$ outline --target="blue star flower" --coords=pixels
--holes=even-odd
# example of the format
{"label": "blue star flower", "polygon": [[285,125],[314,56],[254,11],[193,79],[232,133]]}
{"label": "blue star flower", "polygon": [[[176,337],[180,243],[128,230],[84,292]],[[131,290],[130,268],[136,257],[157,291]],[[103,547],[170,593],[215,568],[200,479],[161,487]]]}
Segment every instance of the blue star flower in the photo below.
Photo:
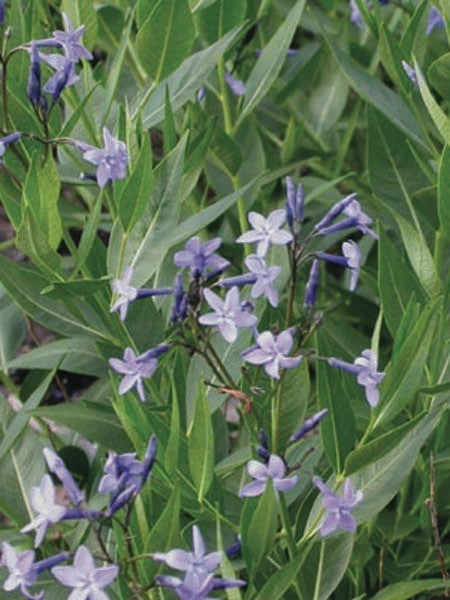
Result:
{"label": "blue star flower", "polygon": [[313,483],[323,494],[322,506],[327,512],[326,516],[322,522],[320,528],[321,537],[326,537],[338,529],[341,529],[348,532],[355,532],[357,523],[351,512],[363,499],[363,492],[360,490],[355,491],[352,483],[349,478],[345,480],[343,494],[342,498],[337,495],[318,477],[313,477]]}

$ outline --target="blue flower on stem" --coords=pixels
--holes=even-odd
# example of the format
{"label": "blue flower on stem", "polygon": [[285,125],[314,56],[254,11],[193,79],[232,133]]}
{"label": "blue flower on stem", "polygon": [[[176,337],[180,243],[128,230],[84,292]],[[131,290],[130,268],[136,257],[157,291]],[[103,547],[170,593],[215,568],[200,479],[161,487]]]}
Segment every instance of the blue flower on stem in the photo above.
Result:
{"label": "blue flower on stem", "polygon": [[108,600],[108,595],[102,590],[107,586],[117,577],[119,570],[118,565],[112,565],[105,567],[96,568],[92,555],[86,546],[80,546],[77,550],[74,557],[73,566],[57,566],[51,569],[52,574],[58,582],[67,587],[73,588],[69,598],[83,600]]}
{"label": "blue flower on stem", "polygon": [[327,235],[353,227],[356,228],[364,234],[368,234],[375,239],[378,239],[377,234],[369,228],[373,220],[361,210],[360,204],[356,199],[352,199],[351,201],[345,204],[341,212],[342,212],[348,217],[332,225],[328,226],[314,227],[318,234],[323,235]]}
{"label": "blue flower on stem", "polygon": [[351,273],[349,291],[354,291],[357,285],[362,258],[362,254],[358,245],[353,240],[348,240],[342,244],[342,249],[344,256],[339,256],[323,252],[316,252],[316,258],[332,263],[341,265],[349,269]]}
{"label": "blue flower on stem", "polygon": [[55,502],[55,489],[50,476],[46,473],[42,478],[39,486],[32,486],[30,493],[30,502],[33,509],[37,514],[33,520],[27,525],[21,529],[21,533],[26,533],[32,530],[36,530],[36,534],[34,548],[38,547],[41,543],[43,539],[48,526],[62,520],[66,511],[65,507]]}
{"label": "blue flower on stem", "polygon": [[[6,149],[10,144],[14,143],[19,140],[22,134],[19,132],[15,132],[10,134],[9,134],[0,139],[0,159],[5,154]],[[2,164],[2,161],[0,160],[0,164]]]}
{"label": "blue flower on stem", "polygon": [[3,585],[3,589],[8,592],[14,590],[19,587],[22,595],[30,600],[40,600],[45,596],[43,591],[33,595],[28,591],[28,587],[34,585],[37,578],[40,573],[66,560],[69,556],[69,552],[63,552],[56,555],[34,563],[35,553],[31,549],[18,554],[10,544],[5,541],[2,545],[2,555],[1,564],[8,570],[9,574]]}
{"label": "blue flower on stem", "polygon": [[143,461],[136,460],[136,452],[117,455],[114,451],[109,452],[108,458],[104,467],[104,475],[99,483],[98,491],[103,494],[110,493],[110,501],[107,513],[108,516],[112,515],[125,505],[131,498],[139,493],[149,476],[155,460],[156,452],[156,438],[153,434],[149,441]]}
{"label": "blue flower on stem", "polygon": [[200,600],[208,598],[208,595],[212,590],[243,586],[246,582],[238,580],[214,578],[213,572],[221,562],[222,552],[218,551],[207,554],[205,544],[199,528],[194,524],[192,531],[193,552],[189,552],[181,549],[174,549],[166,553],[154,553],[152,556],[155,561],[164,563],[174,569],[186,572],[184,580],[177,577],[161,575],[156,578],[159,584],[171,588],[181,600]]}
{"label": "blue flower on stem", "polygon": [[332,366],[336,367],[357,376],[357,382],[364,387],[367,401],[372,407],[378,406],[379,398],[378,385],[385,376],[385,372],[377,372],[377,358],[375,353],[371,349],[367,349],[362,352],[360,357],[356,358],[353,364],[332,357],[328,359],[328,363]]}
{"label": "blue flower on stem", "polygon": [[222,336],[227,342],[232,343],[236,341],[238,334],[238,327],[253,327],[257,321],[257,317],[251,314],[242,308],[239,295],[239,291],[237,287],[233,287],[228,291],[224,300],[207,288],[204,291],[204,296],[208,304],[215,311],[201,316],[198,322],[204,325],[216,326]]}
{"label": "blue flower on stem", "polygon": [[120,320],[124,321],[126,317],[130,303],[135,299],[142,298],[166,295],[173,293],[173,289],[168,287],[160,288],[146,288],[138,289],[130,285],[134,271],[133,267],[130,266],[125,269],[121,279],[114,279],[112,283],[113,290],[118,297],[111,307],[109,312],[119,311]]}
{"label": "blue flower on stem", "polygon": [[257,335],[256,344],[243,352],[242,355],[245,361],[257,365],[263,365],[266,373],[272,378],[279,379],[280,375],[280,368],[293,368],[299,365],[302,360],[302,356],[291,357],[287,356],[291,350],[293,345],[293,332],[289,329],[277,335],[273,335],[269,330]]}
{"label": "blue flower on stem", "polygon": [[179,267],[189,267],[192,277],[204,277],[208,268],[212,270],[214,274],[218,274],[230,266],[229,261],[214,253],[221,246],[222,240],[218,237],[204,243],[201,243],[199,236],[194,236],[186,242],[184,250],[176,252],[174,256],[174,264]]}
{"label": "blue flower on stem", "polygon": [[314,259],[312,263],[308,280],[306,286],[304,304],[304,308],[312,308],[315,304],[318,289],[320,269],[319,268],[319,259]]}
{"label": "blue flower on stem", "polygon": [[218,282],[218,285],[225,288],[249,284],[253,284],[251,294],[251,298],[257,298],[263,295],[267,298],[269,302],[273,307],[277,307],[279,299],[277,290],[273,285],[273,281],[278,277],[282,270],[279,266],[268,267],[263,257],[253,254],[245,258],[245,264],[250,272],[242,275],[223,279]]}
{"label": "blue flower on stem", "polygon": [[157,357],[168,350],[170,348],[165,344],[160,344],[157,348],[149,350],[141,355],[137,356],[131,348],[126,348],[124,352],[123,360],[113,358],[109,360],[109,364],[114,371],[124,376],[119,386],[118,392],[121,395],[126,393],[135,386],[137,390],[139,398],[143,403],[145,400],[145,395],[143,385],[143,379],[152,376],[156,369],[158,364]]}
{"label": "blue flower on stem", "polygon": [[440,29],[445,27],[445,22],[441,14],[438,9],[434,6],[432,6],[429,12],[426,30],[426,36],[430,35],[434,29]]}
{"label": "blue flower on stem", "polygon": [[279,245],[285,245],[293,241],[293,236],[290,232],[280,229],[286,221],[286,209],[278,209],[271,212],[267,218],[256,212],[248,212],[248,220],[253,229],[240,235],[236,240],[237,243],[257,243],[256,251],[258,256],[264,257],[268,250],[270,244]]}
{"label": "blue flower on stem", "polygon": [[256,480],[242,487],[239,493],[240,497],[253,497],[258,496],[264,493],[268,479],[272,480],[274,488],[277,492],[285,492],[294,488],[298,481],[297,475],[285,478],[286,466],[282,458],[276,455],[270,455],[267,465],[251,459],[247,464],[247,473]]}
{"label": "blue flower on stem", "polygon": [[320,490],[323,495],[322,505],[325,509],[327,514],[320,526],[320,532],[322,537],[326,537],[338,529],[353,533],[356,529],[357,523],[351,512],[363,499],[363,492],[360,490],[355,491],[352,483],[349,478],[345,480],[342,498],[338,496],[318,477],[313,477],[313,484]]}
{"label": "blue flower on stem", "polygon": [[74,29],[72,24],[65,13],[62,13],[63,19],[64,31],[57,30],[53,32],[53,37],[34,41],[33,43],[40,47],[46,48],[47,47],[61,47],[66,57],[73,62],[76,63],[79,59],[84,58],[90,60],[93,58],[91,53],[80,43],[80,41],[85,30],[84,24],[75,30]]}
{"label": "blue flower on stem", "polygon": [[125,178],[129,158],[125,143],[112,136],[108,129],[104,126],[103,130],[104,148],[99,148],[80,142],[76,144],[82,152],[84,160],[98,166],[96,174],[97,182],[100,188],[104,188],[108,181]]}

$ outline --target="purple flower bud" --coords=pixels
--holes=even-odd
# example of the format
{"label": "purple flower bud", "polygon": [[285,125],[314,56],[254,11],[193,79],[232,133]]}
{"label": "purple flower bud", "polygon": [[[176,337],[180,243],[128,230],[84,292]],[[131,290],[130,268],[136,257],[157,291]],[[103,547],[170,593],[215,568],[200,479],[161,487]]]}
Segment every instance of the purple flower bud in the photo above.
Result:
{"label": "purple flower bud", "polygon": [[257,276],[252,273],[244,273],[246,274],[226,278],[218,281],[218,286],[225,288],[230,288],[236,286],[241,286],[253,283],[257,280]]}
{"label": "purple flower bud", "polygon": [[331,208],[324,216],[314,227],[314,232],[320,232],[323,228],[327,226],[338,216],[343,212],[348,205],[356,199],[357,195],[356,193],[352,193],[332,206]]}
{"label": "purple flower bud", "polygon": [[27,86],[27,93],[30,103],[34,106],[36,106],[41,96],[41,72],[39,51],[36,44],[32,43],[30,53],[31,58]]}
{"label": "purple flower bud", "polygon": [[[22,134],[19,132],[14,132],[16,133],[9,134],[2,138],[0,138],[0,157],[2,157],[3,156],[5,152],[7,147],[11,144],[15,142],[20,138]],[[1,165],[1,160],[0,163]]]}
{"label": "purple flower bud", "polygon": [[5,11],[4,0],[0,0],[0,26],[2,26],[4,25],[5,17]]}
{"label": "purple flower bud", "polygon": [[71,501],[76,505],[80,503],[84,500],[84,493],[79,488],[69,471],[67,469],[62,459],[50,448],[44,448],[43,452],[49,471],[56,475],[63,485]]}
{"label": "purple flower bud", "polygon": [[101,513],[97,510],[84,509],[80,508],[67,508],[61,520],[73,520],[86,519],[91,520],[95,519],[99,517]]}
{"label": "purple flower bud", "polygon": [[294,233],[298,233],[300,229],[300,225],[303,221],[304,201],[304,192],[303,187],[300,183],[296,189],[291,177],[286,177],[287,196],[286,203],[286,215],[288,224],[290,228]]}
{"label": "purple flower bud", "polygon": [[316,427],[320,422],[328,413],[328,409],[323,409],[305,421],[302,427],[296,432],[291,436],[290,441],[293,442],[297,442],[303,437],[310,431]]}
{"label": "purple flower bud", "polygon": [[206,88],[203,86],[197,90],[197,99],[200,103],[203,100],[206,95]]}
{"label": "purple flower bud", "polygon": [[229,72],[225,72],[225,80],[228,85],[233,93],[237,96],[241,96],[245,94],[246,88],[244,82],[235,78]]}
{"label": "purple flower bud", "polygon": [[311,268],[309,276],[306,287],[304,303],[304,308],[310,308],[314,306],[316,299],[317,292],[319,280],[319,260],[314,258]]}
{"label": "purple flower bud", "polygon": [[240,536],[238,534],[236,542],[229,547],[225,552],[225,553],[227,557],[231,557],[235,555],[236,554],[240,553],[242,544]]}
{"label": "purple flower bud", "polygon": [[173,304],[170,320],[171,323],[175,323],[183,320],[186,316],[187,312],[188,294],[184,291],[182,277],[181,273],[178,273],[175,278],[174,289],[174,306]]}
{"label": "purple flower bud", "polygon": [[402,66],[406,74],[411,82],[415,87],[419,87],[419,84],[416,72],[414,68],[410,65],[406,61],[402,60]]}

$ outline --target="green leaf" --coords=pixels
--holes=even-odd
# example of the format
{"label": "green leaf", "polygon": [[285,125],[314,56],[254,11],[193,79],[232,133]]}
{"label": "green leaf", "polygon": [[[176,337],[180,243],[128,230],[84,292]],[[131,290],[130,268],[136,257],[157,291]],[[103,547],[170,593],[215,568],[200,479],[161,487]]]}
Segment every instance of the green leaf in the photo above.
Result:
{"label": "green leaf", "polygon": [[[371,600],[409,600],[414,597],[423,592],[442,590],[445,588],[445,582],[441,579],[425,579],[418,581],[404,581],[388,585],[388,586],[374,595]],[[450,584],[446,583],[448,587]]]}
{"label": "green leaf", "polygon": [[170,246],[172,233],[178,221],[178,214],[180,206],[179,197],[185,148],[187,139],[185,134],[176,147],[158,166],[155,172],[155,183],[151,196],[144,213],[130,232],[125,232],[119,222],[114,225],[108,250],[108,270],[118,279],[124,268],[130,266],[134,268],[134,285],[138,288],[148,281],[158,268]]}
{"label": "green leaf", "polygon": [[409,145],[406,141],[403,133],[381,114],[369,106],[368,115],[368,163],[370,184],[377,197],[400,214],[418,221],[411,198],[414,194],[429,185],[425,176],[419,168]]}
{"label": "green leaf", "polygon": [[[247,499],[244,503],[257,503],[247,527],[241,528],[242,540],[242,550],[250,575],[251,580],[254,580],[257,570],[267,553],[271,551],[274,545],[277,523],[278,510],[276,494],[270,477],[267,481],[265,491],[258,499],[252,498]],[[241,520],[245,513],[245,508],[241,516]]]}
{"label": "green leaf", "polygon": [[21,409],[12,419],[0,445],[0,461],[4,458],[27,425],[29,420],[29,412],[37,407],[44,397],[55,375],[56,366],[48,375],[42,378],[42,380],[25,401]]}
{"label": "green leaf", "polygon": [[435,125],[445,142],[450,142],[450,120],[440,107],[436,100],[434,98],[428,86],[420,68],[416,60],[414,60],[414,68],[418,80],[419,88],[423,101]]}
{"label": "green leaf", "polygon": [[212,482],[215,462],[214,449],[214,435],[209,406],[204,385],[200,385],[196,401],[194,417],[188,433],[188,455],[190,472],[197,491],[199,503],[201,502],[208,491]]}
{"label": "green leaf", "polygon": [[441,291],[441,283],[434,263],[433,258],[421,231],[415,227],[399,214],[392,211],[399,227],[407,255],[412,266],[422,286],[430,298],[438,295]]}
{"label": "green leaf", "polygon": [[[318,361],[317,368],[317,390],[318,402],[320,409],[328,409],[327,417],[321,423],[320,430],[325,453],[335,472],[339,473],[342,470],[345,458],[353,447],[355,436],[355,430],[354,417],[347,396],[343,391],[339,372],[322,361]],[[320,356],[333,356],[333,348],[322,331],[318,337],[318,351]]]}
{"label": "green leaf", "polygon": [[354,538],[352,534],[340,532],[337,536],[322,540],[314,545],[311,552],[309,552],[299,576],[300,587],[305,598],[312,598],[315,600],[328,600],[347,570],[352,554]]}
{"label": "green leaf", "polygon": [[137,51],[143,67],[156,83],[174,71],[189,54],[195,37],[195,31],[187,0],[156,0],[152,5],[151,10],[146,19],[139,29],[136,38]]}
{"label": "green leaf", "polygon": [[154,183],[154,176],[152,168],[152,155],[149,136],[145,134],[136,163],[130,175],[127,177],[125,185],[118,201],[118,214],[124,230],[127,232],[131,230],[142,216],[149,202]]}
{"label": "green leaf", "polygon": [[311,389],[308,362],[304,359],[300,366],[294,369],[286,370],[283,376],[282,383],[282,394],[278,436],[278,447],[283,448],[293,433],[302,425],[306,412]]}
{"label": "green leaf", "polygon": [[314,88],[307,105],[308,113],[311,124],[316,134],[320,137],[327,133],[337,122],[346,106],[348,94],[348,86],[347,81],[341,71],[336,68],[335,62],[329,54],[326,60],[322,67],[320,74],[320,78],[317,84]]}
{"label": "green leaf", "polygon": [[50,245],[46,233],[41,229],[41,225],[37,220],[31,210],[27,207],[24,212],[22,222],[17,234],[17,243],[19,248],[40,267],[42,271],[52,278],[58,277],[61,267],[61,260],[59,255]]}
{"label": "green leaf", "polygon": [[442,412],[435,411],[425,416],[421,420],[394,449],[379,459],[352,475],[352,481],[356,489],[361,489],[364,495],[364,501],[356,507],[354,514],[359,522],[367,521],[379,513],[395,495],[403,484],[414,465],[419,451],[440,420]]}
{"label": "green leaf", "polygon": [[26,323],[22,311],[12,302],[8,298],[3,288],[0,283],[0,370],[6,370],[8,361],[14,357],[22,345],[26,332]]}
{"label": "green leaf", "polygon": [[422,0],[415,9],[412,17],[409,21],[408,25],[403,34],[400,45],[403,55],[407,57],[411,56],[412,53],[416,44],[423,44],[423,37],[421,40],[421,29],[423,25],[424,16],[428,6],[427,0]]}
{"label": "green leaf", "polygon": [[100,444],[106,449],[110,449],[119,453],[129,451],[131,444],[129,439],[113,411],[109,406],[97,404],[97,403],[81,401],[73,404],[62,404],[51,407],[46,407],[28,411],[33,416],[50,419],[71,429],[79,433],[84,437]]}
{"label": "green leaf", "polygon": [[423,372],[433,339],[439,308],[439,304],[430,301],[424,308],[420,316],[411,329],[408,336],[397,353],[393,357],[386,370],[386,375],[380,386],[381,403],[376,410],[376,416],[374,427],[391,420],[395,416],[401,412],[418,390],[422,378]]}
{"label": "green leaf", "polygon": [[273,575],[269,578],[261,590],[258,591],[258,600],[280,600],[285,597],[287,591],[296,581],[304,560],[306,559],[306,552],[297,559],[289,562],[277,569]]}
{"label": "green leaf", "polygon": [[343,71],[347,79],[350,86],[367,102],[378,110],[407,136],[415,142],[419,144],[421,148],[430,151],[421,131],[414,116],[402,98],[390,88],[361,68],[359,64],[351,58],[324,32],[324,37],[339,66]]}
{"label": "green leaf", "polygon": [[[173,490],[165,506],[163,511],[151,530],[144,544],[144,553],[161,552],[166,552],[172,549],[178,543],[180,536],[180,521],[179,517],[180,511],[180,487],[176,486]],[[161,570],[161,566],[153,561],[149,561],[146,565],[146,574],[149,580],[152,580],[159,570]]]}
{"label": "green leaf", "polygon": [[[45,462],[36,458],[42,456],[42,445],[39,439],[33,431],[26,429],[6,455],[0,462],[0,469],[2,476],[2,484],[0,488],[0,510],[13,522],[21,528],[34,517],[30,506],[28,497],[31,485],[37,485],[45,470]],[[8,422],[12,412],[6,399],[0,395],[0,438],[6,434]]]}
{"label": "green leaf", "polygon": [[[49,280],[45,278],[32,267],[14,263],[0,255],[0,270],[2,274],[2,283],[9,294],[25,313],[44,326],[65,336],[85,334],[97,336],[110,340],[112,339],[108,327],[104,324],[100,324],[94,315],[82,301],[78,300],[77,307],[80,311],[76,317],[62,301],[54,299],[41,295],[41,291],[50,284]],[[90,321],[85,321],[82,317],[84,310]]]}
{"label": "green leaf", "polygon": [[152,86],[148,88],[139,102],[133,118],[141,109],[144,127],[149,128],[158,124],[163,120],[164,114],[166,87],[168,88],[173,112],[175,112],[194,96],[198,89],[203,85],[218,61],[236,39],[241,30],[241,26],[228,33],[215,43],[205,49],[193,54],[184,61],[177,70],[159,84],[154,90]]}
{"label": "green leaf", "polygon": [[99,354],[95,344],[91,338],[78,336],[73,336],[69,339],[63,339],[50,342],[41,347],[32,350],[9,362],[8,368],[19,369],[50,369],[59,365],[60,369],[73,373],[77,373],[99,377],[106,375],[107,371],[107,363]]}
{"label": "green leaf", "polygon": [[49,153],[43,162],[41,153],[36,152],[33,155],[30,167],[26,178],[23,192],[23,196],[25,207],[28,207],[32,213],[41,232],[45,236],[49,246],[54,250],[58,247],[62,236],[62,225],[58,210],[58,203],[60,187],[60,178],[55,163]]}
{"label": "green leaf", "polygon": [[246,89],[244,97],[244,101],[241,114],[238,120],[238,125],[248,116],[266,95],[280,72],[285,60],[286,52],[290,45],[306,4],[306,0],[298,0],[269,42],[263,50],[250,74],[246,84]]}
{"label": "green leaf", "polygon": [[177,395],[176,386],[174,381],[172,381],[172,408],[170,426],[170,435],[164,454],[164,466],[169,476],[173,476],[176,471],[179,462],[180,440],[180,416],[179,403]]}
{"label": "green leaf", "polygon": [[430,84],[439,94],[445,98],[450,97],[450,52],[447,52],[434,61],[427,70],[427,77]]}
{"label": "green leaf", "polygon": [[177,136],[175,124],[174,117],[169,97],[168,88],[166,88],[165,107],[165,114],[163,126],[163,138],[164,154],[168,154],[176,146],[177,140]]}
{"label": "green leaf", "polygon": [[435,386],[420,387],[419,391],[426,394],[435,395],[450,390],[450,381],[448,381],[443,383],[434,385]]}
{"label": "green leaf", "polygon": [[440,225],[446,237],[450,240],[450,147],[446,146],[442,154],[439,167],[438,180],[438,210]]}
{"label": "green leaf", "polygon": [[202,10],[198,10],[195,16],[196,23],[200,34],[207,43],[211,44],[221,37],[226,33],[243,22],[247,9],[247,0],[233,0],[233,3],[228,0],[217,0],[211,5]]}
{"label": "green leaf", "polygon": [[401,442],[401,441],[417,424],[423,417],[422,413],[410,421],[401,425],[361,446],[359,446],[347,456],[345,463],[345,475],[349,476],[369,464],[379,459],[390,451]]}
{"label": "green leaf", "polygon": [[393,338],[401,321],[407,305],[410,299],[413,295],[419,303],[424,300],[424,293],[414,273],[406,262],[403,257],[395,248],[382,228],[380,228],[380,236],[378,245],[379,255],[379,263],[378,280],[381,299],[383,307],[383,313],[388,327]]}

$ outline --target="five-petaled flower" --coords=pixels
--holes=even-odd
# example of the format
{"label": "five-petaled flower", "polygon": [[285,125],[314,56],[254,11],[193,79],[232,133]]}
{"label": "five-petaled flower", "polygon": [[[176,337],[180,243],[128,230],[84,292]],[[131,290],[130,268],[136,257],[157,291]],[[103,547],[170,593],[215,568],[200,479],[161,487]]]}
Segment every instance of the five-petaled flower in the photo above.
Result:
{"label": "five-petaled flower", "polygon": [[248,222],[252,225],[253,229],[240,235],[236,240],[237,243],[257,243],[256,253],[260,256],[265,256],[268,250],[270,244],[279,245],[285,245],[293,241],[293,237],[292,233],[280,229],[286,221],[286,209],[278,209],[271,212],[267,218],[256,212],[248,212]]}
{"label": "five-petaled flower", "polygon": [[287,356],[291,350],[293,345],[293,335],[292,331],[288,329],[278,335],[274,335],[269,330],[257,335],[256,344],[243,352],[242,354],[246,362],[257,365],[263,365],[266,373],[272,378],[279,379],[280,375],[280,368],[293,368],[299,365],[302,360],[302,356],[291,357]]}
{"label": "five-petaled flower", "polygon": [[353,364],[332,357],[328,359],[328,363],[332,366],[336,367],[357,376],[357,382],[364,387],[367,401],[372,407],[378,406],[379,398],[379,394],[378,385],[385,376],[385,372],[377,372],[377,358],[376,353],[369,349],[365,349],[361,354],[361,356],[356,358]]}
{"label": "five-petaled flower", "polygon": [[109,364],[113,370],[124,376],[119,386],[118,392],[121,395],[126,393],[135,386],[137,390],[139,398],[143,403],[145,400],[145,395],[143,385],[143,379],[153,376],[158,364],[157,357],[168,350],[168,346],[164,344],[160,344],[157,348],[149,350],[141,355],[137,356],[131,348],[126,348],[124,352],[123,360],[113,358],[109,360]]}
{"label": "five-petaled flower", "polygon": [[211,269],[210,275],[219,273],[226,269],[231,263],[214,252],[221,246],[222,239],[218,237],[206,242],[202,243],[197,235],[187,241],[183,250],[176,252],[174,256],[174,264],[179,267],[189,267],[192,277],[203,277],[206,273],[207,268]]}
{"label": "five-petaled flower", "polygon": [[345,480],[343,492],[343,496],[339,497],[318,477],[313,477],[313,484],[323,493],[322,505],[325,509],[327,513],[320,526],[320,532],[322,537],[326,537],[338,529],[344,530],[348,532],[355,532],[357,524],[356,520],[350,512],[363,500],[363,492],[360,490],[355,491],[353,484],[349,478]]}
{"label": "five-petaled flower", "polygon": [[32,486],[30,493],[30,500],[32,508],[39,514],[27,525],[21,529],[22,534],[36,529],[35,545],[33,546],[38,547],[41,543],[44,537],[48,525],[53,524],[59,521],[63,518],[66,511],[65,507],[55,502],[55,489],[52,481],[49,475],[45,474],[42,478],[39,486]]}
{"label": "five-petaled flower", "polygon": [[275,491],[280,492],[285,492],[294,488],[298,481],[297,475],[285,478],[286,466],[282,458],[276,455],[270,455],[267,465],[255,460],[250,460],[247,465],[247,473],[256,480],[244,486],[240,491],[239,495],[242,497],[253,497],[261,495],[265,490],[268,479],[272,481]]}
{"label": "five-petaled flower", "polygon": [[107,514],[112,515],[125,505],[133,496],[139,493],[146,481],[150,473],[155,460],[156,450],[156,438],[153,434],[149,441],[143,461],[136,460],[136,452],[117,455],[114,451],[109,452],[108,458],[104,467],[104,475],[99,483],[98,491],[103,494],[110,493],[110,500]]}
{"label": "five-petaled flower", "polygon": [[215,589],[222,589],[243,586],[246,582],[239,580],[216,578],[212,573],[220,564],[222,557],[222,552],[218,551],[207,554],[205,544],[199,528],[194,524],[192,531],[193,552],[180,549],[174,549],[164,553],[153,553],[152,558],[158,562],[163,562],[169,567],[186,573],[184,579],[172,576],[160,575],[156,579],[159,584],[172,589],[181,600],[200,600],[207,599],[209,592]]}
{"label": "five-petaled flower", "polygon": [[73,600],[108,600],[108,595],[102,590],[107,586],[117,577],[119,570],[118,566],[112,565],[105,567],[96,568],[93,558],[87,547],[82,545],[77,550],[74,557],[73,566],[58,566],[51,569],[51,571],[56,580],[64,586],[74,588],[69,597]]}
{"label": "five-petaled flower", "polygon": [[97,182],[100,188],[104,188],[108,181],[125,178],[129,158],[125,143],[112,136],[108,129],[104,126],[103,130],[104,148],[99,148],[80,142],[76,143],[83,153],[83,159],[93,164],[98,166],[96,176]]}
{"label": "five-petaled flower", "polygon": [[251,314],[242,308],[239,296],[239,291],[237,287],[233,287],[228,291],[224,300],[208,289],[204,289],[204,296],[208,304],[215,311],[201,316],[198,322],[204,325],[212,325],[217,326],[220,333],[227,342],[232,343],[236,341],[238,334],[238,327],[253,327],[257,321],[257,317]]}

